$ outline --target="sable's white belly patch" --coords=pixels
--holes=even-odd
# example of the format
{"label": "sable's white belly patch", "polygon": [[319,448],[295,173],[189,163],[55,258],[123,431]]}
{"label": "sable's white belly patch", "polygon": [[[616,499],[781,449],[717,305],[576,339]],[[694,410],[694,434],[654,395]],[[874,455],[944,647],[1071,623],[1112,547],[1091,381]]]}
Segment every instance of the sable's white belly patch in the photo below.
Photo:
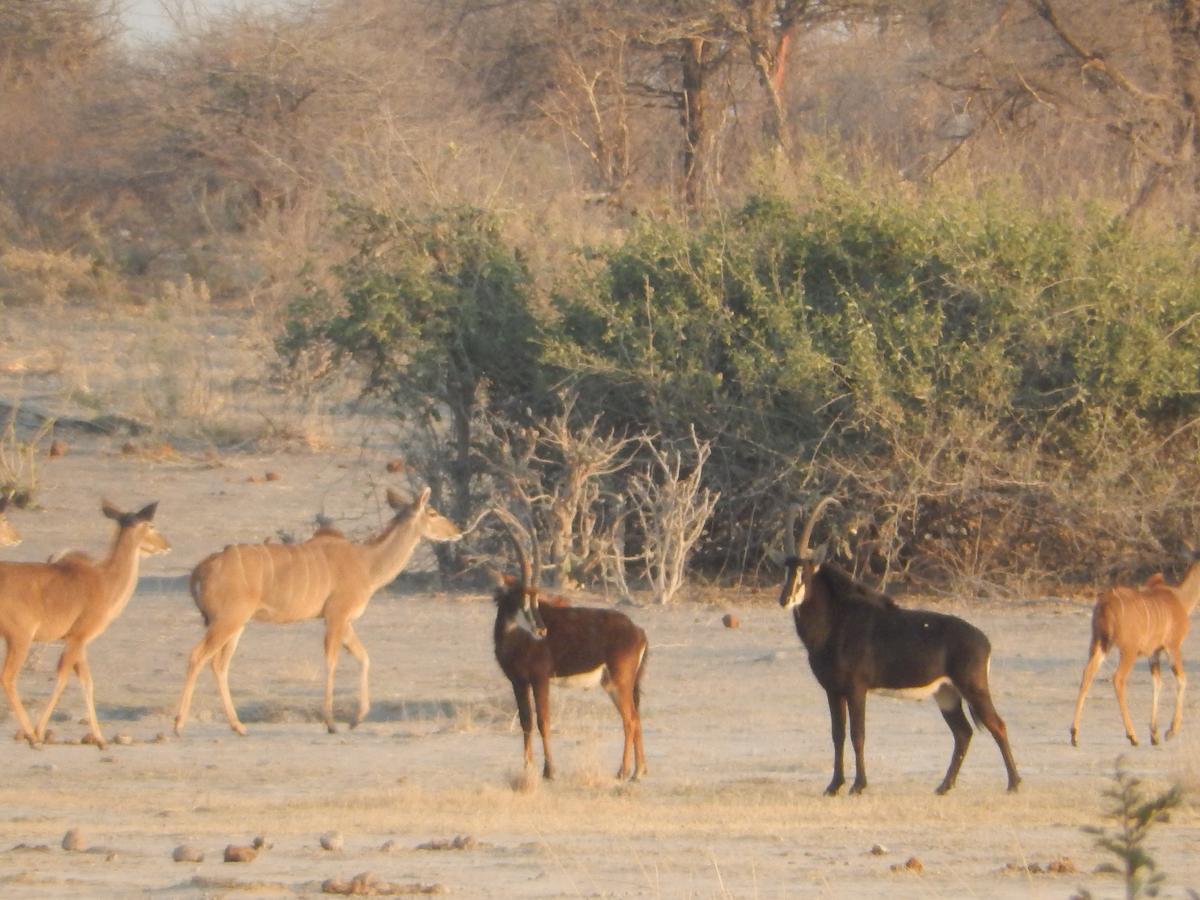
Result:
{"label": "sable's white belly patch", "polygon": [[602,664],[593,670],[569,676],[556,676],[555,680],[559,683],[568,687],[589,688],[601,685],[607,672],[606,665]]}
{"label": "sable's white belly patch", "polygon": [[948,678],[943,676],[925,685],[908,688],[894,689],[883,688],[875,689],[875,693],[899,699],[912,700],[924,700],[934,695],[944,686],[952,684]]}

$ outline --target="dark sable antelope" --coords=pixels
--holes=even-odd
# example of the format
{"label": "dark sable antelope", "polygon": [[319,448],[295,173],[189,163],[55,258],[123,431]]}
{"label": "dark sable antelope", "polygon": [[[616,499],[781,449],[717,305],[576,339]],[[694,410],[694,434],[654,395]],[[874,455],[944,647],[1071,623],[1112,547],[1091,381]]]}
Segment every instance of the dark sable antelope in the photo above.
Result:
{"label": "dark sable antelope", "polygon": [[953,787],[973,734],[963,710],[961,700],[966,700],[974,719],[989,730],[999,746],[1007,770],[1009,791],[1016,791],[1020,781],[1007,737],[1006,726],[994,708],[988,686],[990,643],[982,631],[954,616],[899,608],[891,598],[854,579],[837,566],[816,560],[808,545],[816,519],[833,498],[823,498],[805,524],[798,548],[793,534],[798,508],[790,510],[786,535],[786,573],[779,604],[793,610],[796,629],[807,650],[814,675],[827,694],[832,723],[835,771],[825,793],[834,796],[845,783],[843,759],[847,709],[857,772],[850,793],[857,794],[867,786],[864,758],[866,695],[872,690],[910,698],[934,697],[955,739],[950,766],[936,792],[943,795]]}
{"label": "dark sable antelope", "polygon": [[495,593],[497,612],[494,629],[495,654],[499,665],[512,684],[524,737],[525,766],[533,766],[531,697],[536,706],[537,726],[541,735],[544,754],[543,778],[552,779],[554,771],[550,746],[550,679],[604,687],[621,715],[624,731],[624,747],[618,779],[629,776],[632,756],[637,755],[631,778],[635,780],[646,773],[640,714],[640,685],[647,648],[646,634],[625,615],[614,610],[571,607],[555,597],[539,603],[536,537],[531,540],[536,564],[532,566],[522,544],[524,530],[508,510],[494,508],[493,513],[504,524],[515,550],[521,570],[520,578],[505,577]]}

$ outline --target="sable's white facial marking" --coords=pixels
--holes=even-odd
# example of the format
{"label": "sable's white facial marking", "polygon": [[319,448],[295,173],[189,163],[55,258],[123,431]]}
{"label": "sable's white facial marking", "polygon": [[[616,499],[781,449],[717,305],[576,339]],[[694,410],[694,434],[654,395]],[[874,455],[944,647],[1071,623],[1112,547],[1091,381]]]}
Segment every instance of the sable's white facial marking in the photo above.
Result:
{"label": "sable's white facial marking", "polygon": [[[794,578],[791,583],[791,592],[785,605],[786,609],[791,610],[800,605],[805,601],[807,592],[807,587],[802,566],[799,566]],[[814,567],[812,574],[814,575],[819,571],[819,567]]]}

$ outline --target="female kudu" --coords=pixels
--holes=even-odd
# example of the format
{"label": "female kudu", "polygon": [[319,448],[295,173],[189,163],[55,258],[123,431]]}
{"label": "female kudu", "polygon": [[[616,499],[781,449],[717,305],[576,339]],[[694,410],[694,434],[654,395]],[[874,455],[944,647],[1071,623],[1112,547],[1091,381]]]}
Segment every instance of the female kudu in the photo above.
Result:
{"label": "female kudu", "polygon": [[326,625],[325,639],[326,681],[322,720],[331,734],[337,731],[333,718],[333,685],[339,650],[343,645],[360,663],[360,698],[354,728],[369,712],[368,681],[369,657],[352,624],[365,610],[374,593],[394,579],[409,561],[420,539],[451,542],[462,537],[459,528],[429,505],[430,488],[426,488],[412,504],[390,489],[386,499],[397,514],[379,535],[363,543],[354,543],[332,529],[322,529],[305,543],[291,545],[269,544],[233,544],[203,560],[191,574],[190,591],[208,629],[190,655],[175,724],[176,735],[181,733],[187,720],[195,684],[201,667],[209,660],[230,726],[239,735],[247,733],[237,714],[228,687],[228,669],[242,632],[251,619],[280,625],[323,617]]}
{"label": "female kudu", "polygon": [[1200,560],[1192,564],[1178,588],[1167,585],[1160,575],[1153,576],[1141,588],[1113,587],[1100,596],[1093,611],[1089,658],[1084,669],[1071,729],[1071,744],[1077,746],[1079,725],[1086,696],[1098,668],[1110,649],[1115,646],[1120,650],[1120,658],[1113,681],[1127,737],[1134,747],[1138,742],[1126,701],[1126,685],[1129,674],[1139,656],[1149,656],[1152,679],[1151,743],[1159,744],[1158,705],[1161,687],[1160,656],[1164,650],[1168,653],[1177,684],[1174,714],[1166,738],[1172,738],[1180,729],[1186,678],[1182,663],[1182,644],[1190,625],[1189,616],[1200,598]]}
{"label": "female kudu", "polygon": [[[8,648],[1,679],[13,712],[20,724],[22,734],[33,746],[44,740],[50,717],[63,691],[70,672],[74,670],[83,689],[90,728],[90,739],[102,748],[106,745],[94,709],[93,685],[86,653],[87,644],[99,636],[124,609],[136,587],[140,556],[167,553],[171,545],[152,525],[157,503],[152,503],[136,513],[124,513],[106,502],[102,506],[103,515],[117,522],[117,533],[107,558],[99,562],[80,552],[69,552],[48,563],[0,562],[0,632]],[[16,678],[33,642],[46,642],[62,640],[66,643],[57,668],[57,682],[35,730],[31,725],[16,688]]]}

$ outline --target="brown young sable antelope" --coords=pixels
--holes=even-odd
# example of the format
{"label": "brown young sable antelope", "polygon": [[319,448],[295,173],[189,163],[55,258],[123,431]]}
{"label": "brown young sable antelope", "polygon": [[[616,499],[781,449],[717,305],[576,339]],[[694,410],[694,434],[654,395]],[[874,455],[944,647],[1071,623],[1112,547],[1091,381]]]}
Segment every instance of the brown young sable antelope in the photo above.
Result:
{"label": "brown young sable antelope", "polygon": [[233,544],[201,561],[190,578],[190,591],[208,629],[189,657],[185,681],[175,721],[175,734],[181,733],[187,721],[194,688],[201,667],[209,661],[230,726],[241,736],[247,731],[239,719],[228,689],[228,670],[242,632],[251,619],[280,625],[323,617],[326,626],[324,646],[326,669],[323,720],[330,734],[337,731],[333,718],[333,685],[339,651],[343,645],[360,663],[360,690],[357,714],[351,728],[359,724],[369,712],[368,675],[370,658],[351,624],[362,615],[374,593],[394,579],[406,565],[422,538],[438,542],[458,540],[462,534],[458,526],[429,506],[429,487],[412,503],[389,489],[386,497],[396,516],[377,536],[363,543],[352,542],[335,530],[324,528],[301,544]]}
{"label": "brown young sable antelope", "polygon": [[796,630],[807,650],[812,671],[828,697],[834,748],[834,773],[825,793],[834,796],[845,783],[843,757],[847,711],[857,771],[850,792],[859,794],[867,785],[864,755],[867,692],[876,691],[914,698],[933,696],[955,739],[951,763],[936,793],[946,794],[954,785],[972,737],[972,730],[961,704],[965,698],[974,719],[989,730],[999,746],[1008,775],[1008,791],[1015,791],[1020,782],[1004,723],[994,708],[987,683],[991,646],[983,632],[957,617],[919,610],[900,609],[891,598],[856,580],[834,564],[820,562],[808,548],[816,518],[834,498],[821,499],[805,524],[798,548],[793,534],[798,508],[792,507],[787,520],[785,574],[779,604],[792,609]]}
{"label": "brown young sable antelope", "polygon": [[509,511],[499,508],[491,510],[507,529],[522,571],[519,578],[505,577],[494,595],[497,611],[494,629],[495,655],[514,692],[523,733],[525,766],[533,766],[532,730],[534,704],[544,757],[543,778],[552,779],[554,772],[550,743],[550,681],[556,679],[604,687],[621,715],[624,732],[622,762],[616,778],[627,778],[636,755],[632,776],[635,781],[646,773],[640,712],[640,684],[645,668],[647,641],[645,633],[624,614],[610,609],[571,607],[556,597],[539,602],[536,536],[530,538],[536,560],[532,566],[523,546],[524,530]]}
{"label": "brown young sable antelope", "polygon": [[[87,658],[87,646],[122,612],[136,588],[140,556],[167,553],[171,545],[154,527],[155,502],[134,513],[124,513],[106,502],[102,506],[103,515],[117,522],[117,532],[107,559],[97,561],[80,552],[70,552],[49,563],[0,562],[0,632],[8,648],[2,676],[4,690],[24,736],[33,745],[45,740],[46,728],[71,671],[75,672],[83,689],[90,728],[90,739],[102,748],[106,745],[94,709],[93,684]],[[32,726],[18,694],[15,680],[33,642],[65,641],[57,672],[57,681],[35,730]]]}
{"label": "brown young sable antelope", "polygon": [[5,494],[0,494],[0,546],[14,546],[20,544],[22,539],[19,533],[8,520],[5,514],[5,510],[9,504],[10,500],[9,496]]}
{"label": "brown young sable antelope", "polygon": [[1200,560],[1192,563],[1180,585],[1176,587],[1167,584],[1160,575],[1153,576],[1141,587],[1113,587],[1099,596],[1093,611],[1089,659],[1084,668],[1071,729],[1071,744],[1077,746],[1079,726],[1085,699],[1096,672],[1108,652],[1115,646],[1120,652],[1119,663],[1112,679],[1127,737],[1134,747],[1138,741],[1126,702],[1126,685],[1128,677],[1138,657],[1149,656],[1152,681],[1151,743],[1159,744],[1158,707],[1161,688],[1160,656],[1164,650],[1169,654],[1171,667],[1176,680],[1176,700],[1173,718],[1165,737],[1172,738],[1180,730],[1186,677],[1182,662],[1182,644],[1190,627],[1189,616],[1200,598]]}

